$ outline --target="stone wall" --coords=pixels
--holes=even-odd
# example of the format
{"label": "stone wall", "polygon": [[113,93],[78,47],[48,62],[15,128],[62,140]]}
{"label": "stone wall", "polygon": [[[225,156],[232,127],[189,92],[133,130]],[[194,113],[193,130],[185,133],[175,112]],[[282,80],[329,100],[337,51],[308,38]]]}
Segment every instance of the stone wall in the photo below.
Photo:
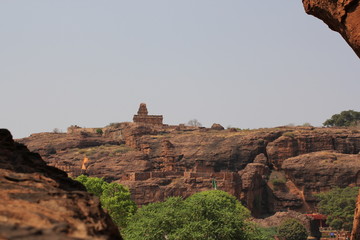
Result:
{"label": "stone wall", "polygon": [[147,115],[143,116],[139,115],[134,115],[133,120],[136,123],[141,123],[157,125],[162,125],[163,123],[163,116],[161,115]]}

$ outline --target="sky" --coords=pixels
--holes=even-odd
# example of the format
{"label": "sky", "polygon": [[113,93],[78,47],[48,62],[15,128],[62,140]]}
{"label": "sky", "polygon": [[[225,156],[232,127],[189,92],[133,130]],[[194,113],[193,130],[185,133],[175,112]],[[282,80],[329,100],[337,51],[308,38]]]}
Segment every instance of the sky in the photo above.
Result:
{"label": "sky", "polygon": [[196,119],[206,127],[218,122],[225,127],[252,128],[273,127],[290,124],[300,125],[306,123],[319,126],[334,114],[349,109],[359,111],[360,65],[359,59],[338,33],[332,31],[320,20],[308,15],[304,12],[301,0],[256,1],[218,0],[108,0],[104,1],[86,0],[0,0],[0,104],[1,110],[0,127],[9,129],[15,138],[21,138],[37,132],[50,132],[57,128],[65,132],[70,125],[78,125],[82,127],[102,127],[114,122],[131,121],[141,102],[147,103],[149,114],[163,114],[165,124],[187,123],[190,119]]}

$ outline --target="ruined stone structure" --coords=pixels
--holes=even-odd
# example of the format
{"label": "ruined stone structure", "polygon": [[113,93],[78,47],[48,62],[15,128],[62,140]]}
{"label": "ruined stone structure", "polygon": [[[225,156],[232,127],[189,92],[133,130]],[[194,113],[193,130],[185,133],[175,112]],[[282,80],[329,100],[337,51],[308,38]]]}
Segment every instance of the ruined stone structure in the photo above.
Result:
{"label": "ruined stone structure", "polygon": [[137,115],[134,115],[133,120],[136,123],[142,123],[156,125],[163,125],[163,116],[161,115],[148,115],[148,111],[145,103],[141,103]]}

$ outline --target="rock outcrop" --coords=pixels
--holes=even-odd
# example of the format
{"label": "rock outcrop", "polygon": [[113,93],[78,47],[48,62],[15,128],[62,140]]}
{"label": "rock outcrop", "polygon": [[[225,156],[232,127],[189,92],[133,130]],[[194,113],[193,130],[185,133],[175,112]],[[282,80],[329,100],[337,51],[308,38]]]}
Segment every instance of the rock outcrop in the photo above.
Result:
{"label": "rock outcrop", "polygon": [[354,50],[358,57],[360,57],[360,0],[303,0],[303,4],[306,12],[324,21],[328,25],[330,29],[339,32],[346,41],[352,48]]}
{"label": "rock outcrop", "polygon": [[[87,132],[87,137],[83,137],[79,128],[77,133],[59,134],[36,134],[18,141],[28,144],[30,150],[42,152],[44,161],[65,171],[72,176],[80,175],[82,165],[90,176],[103,177],[108,181],[115,181],[129,186],[136,204],[141,205],[163,200],[171,196],[179,196],[186,197],[196,192],[213,188],[215,181],[218,188],[234,195],[250,208],[254,216],[264,215],[290,209],[302,212],[314,211],[312,193],[325,190],[337,186],[360,185],[357,175],[358,167],[350,160],[357,157],[360,149],[360,133],[356,130],[341,128],[284,127],[250,130],[214,130],[210,128],[197,128],[181,125],[177,126],[155,125],[132,123],[120,123],[113,126],[104,128],[101,136]],[[340,168],[337,164],[315,165],[321,161],[331,162],[334,155],[343,162]],[[55,151],[45,153],[43,146],[50,142],[49,137],[51,137],[51,145],[55,146]],[[66,142],[66,147],[60,147]],[[347,156],[350,161],[344,161]],[[272,176],[281,178],[280,181]],[[318,159],[321,154],[323,160]],[[85,157],[87,162],[83,165]],[[292,169],[292,164],[297,167]]]}
{"label": "rock outcrop", "polygon": [[211,126],[212,131],[213,130],[224,130],[225,129],[222,125],[215,123]]}
{"label": "rock outcrop", "polygon": [[332,152],[316,152],[298,156],[293,158],[289,158],[283,162],[282,167],[286,175],[296,186],[304,197],[305,201],[309,203],[315,201],[315,200],[312,194],[329,190],[335,186],[344,187],[351,185],[355,186],[360,184],[360,154],[344,154]]}
{"label": "rock outcrop", "polygon": [[296,219],[302,223],[310,233],[310,218],[298,212],[294,211],[289,211],[287,212],[278,212],[271,216],[263,219],[255,219],[254,221],[262,227],[268,228],[269,227],[277,227],[281,225],[284,221],[293,218],[291,219]]}
{"label": "rock outcrop", "polygon": [[360,133],[356,130],[353,131],[345,129],[329,128],[307,128],[302,129],[300,128],[287,131],[274,141],[269,143],[266,150],[268,155],[269,161],[277,168],[281,168],[282,163],[285,159],[308,153],[322,151],[334,151],[346,154],[357,154],[360,150]]}
{"label": "rock outcrop", "polygon": [[356,240],[360,239],[360,190],[359,193],[357,201],[356,208],[354,216],[354,220],[352,233],[351,236],[351,240]]}
{"label": "rock outcrop", "polygon": [[13,141],[12,137],[9,131],[5,129],[0,129],[0,239],[96,239],[122,239],[117,228],[108,215],[100,207],[99,199],[86,192],[84,187],[79,183],[67,177],[66,173],[53,167],[48,166],[37,153],[32,153],[23,145]]}
{"label": "rock outcrop", "polygon": [[260,163],[250,163],[242,170],[239,173],[241,177],[242,186],[240,196],[240,200],[247,205],[248,208],[251,209],[253,216],[258,217],[269,212],[268,205],[268,189],[266,183],[266,181],[270,173],[269,167],[264,164]]}

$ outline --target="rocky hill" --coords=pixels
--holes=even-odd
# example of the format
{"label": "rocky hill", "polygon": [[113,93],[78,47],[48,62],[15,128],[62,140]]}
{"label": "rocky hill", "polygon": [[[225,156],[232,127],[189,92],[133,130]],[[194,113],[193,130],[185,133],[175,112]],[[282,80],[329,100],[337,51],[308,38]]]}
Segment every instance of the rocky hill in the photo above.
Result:
{"label": "rocky hill", "polygon": [[47,165],[41,158],[39,154],[30,152],[25,146],[14,141],[9,131],[5,129],[0,129],[0,239],[60,239],[122,239],[117,228],[108,215],[102,209],[99,203],[99,199],[86,192],[84,186],[69,178],[65,172]]}
{"label": "rocky hill", "polygon": [[189,127],[182,125],[176,126],[158,125],[142,123],[121,123],[100,129],[69,128],[68,133],[46,133],[34,134],[27,138],[16,140],[26,145],[33,151],[40,153],[46,162],[63,170],[73,177],[85,172],[91,176],[103,177],[108,181],[116,181],[128,186],[132,193],[134,200],[140,205],[156,201],[161,201],[170,196],[188,196],[195,192],[213,188],[214,181],[217,187],[234,195],[250,208],[254,216],[262,216],[289,209],[301,212],[314,212],[314,194],[337,186],[360,185],[360,134],[358,130],[336,128],[284,127],[267,129],[247,130]]}

